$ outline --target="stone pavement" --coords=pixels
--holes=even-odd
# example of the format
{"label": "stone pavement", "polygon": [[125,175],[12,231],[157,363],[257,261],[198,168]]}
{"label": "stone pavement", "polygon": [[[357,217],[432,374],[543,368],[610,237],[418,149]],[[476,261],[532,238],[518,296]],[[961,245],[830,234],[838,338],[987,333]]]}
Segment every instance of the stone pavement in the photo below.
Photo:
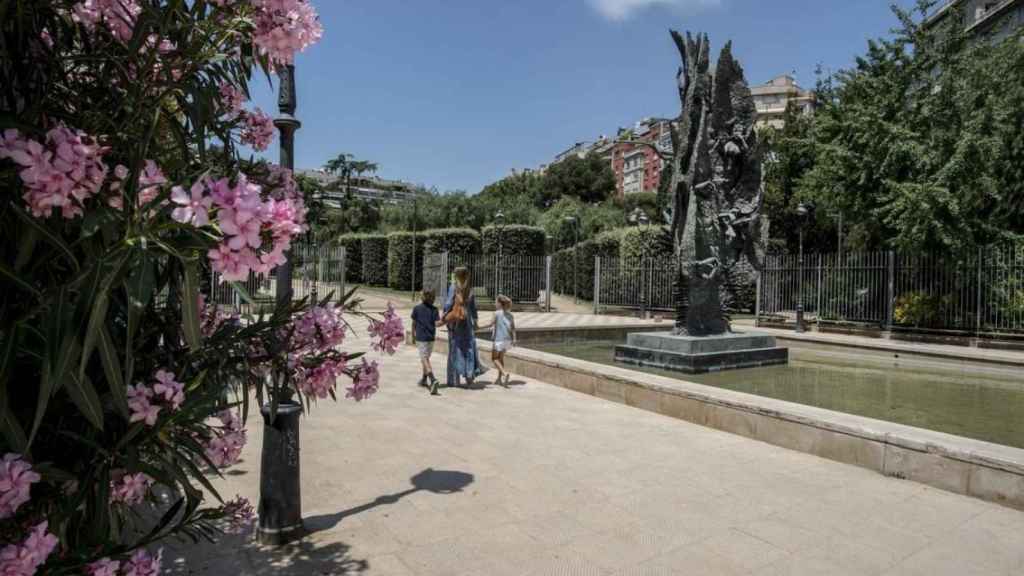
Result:
{"label": "stone pavement", "polygon": [[[489,385],[479,390],[444,390],[434,398],[413,384],[419,372],[413,349],[406,347],[384,365],[381,392],[366,402],[321,402],[302,423],[303,513],[311,534],[301,542],[277,550],[239,540],[165,551],[165,573],[185,575],[279,575],[359,574],[395,576],[692,575],[826,575],[1017,576],[1024,573],[1024,513],[699,426],[520,377],[509,389]],[[250,440],[242,463],[217,482],[227,497],[239,493],[255,501],[258,493],[260,423],[249,419]],[[435,354],[435,366],[443,368],[445,359]]]}

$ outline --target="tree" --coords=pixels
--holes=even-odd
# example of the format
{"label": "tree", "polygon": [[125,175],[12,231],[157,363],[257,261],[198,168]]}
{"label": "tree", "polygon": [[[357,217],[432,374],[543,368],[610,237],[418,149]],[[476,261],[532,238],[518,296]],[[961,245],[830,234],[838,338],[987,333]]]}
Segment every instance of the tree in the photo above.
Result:
{"label": "tree", "polygon": [[347,153],[339,153],[336,157],[328,161],[324,166],[325,171],[333,175],[339,176],[344,186],[344,191],[348,191],[352,177],[358,178],[365,174],[377,172],[379,168],[378,164],[368,161],[355,159],[354,155]]}
{"label": "tree", "polygon": [[543,177],[536,172],[523,172],[508,176],[486,186],[481,191],[478,196],[481,200],[491,201],[499,204],[511,200],[526,199],[535,205],[541,206],[543,202]]}
{"label": "tree", "polygon": [[615,177],[610,165],[606,160],[597,155],[589,155],[583,158],[574,155],[549,167],[541,180],[542,193],[538,199],[537,207],[543,209],[549,208],[560,199],[564,197],[572,197],[586,203],[601,203],[615,194]]}
{"label": "tree", "polygon": [[857,59],[855,67],[837,74],[833,91],[825,96],[814,123],[815,165],[799,180],[798,195],[813,199],[829,211],[841,211],[854,226],[864,247],[891,247],[904,250],[938,250],[958,252],[1024,233],[1024,177],[1024,96],[1024,48],[1020,32],[1002,43],[970,38],[960,25],[961,15],[956,14],[931,27],[920,23],[936,2],[920,0],[914,13],[893,8],[901,25],[893,38],[870,41],[867,54]]}

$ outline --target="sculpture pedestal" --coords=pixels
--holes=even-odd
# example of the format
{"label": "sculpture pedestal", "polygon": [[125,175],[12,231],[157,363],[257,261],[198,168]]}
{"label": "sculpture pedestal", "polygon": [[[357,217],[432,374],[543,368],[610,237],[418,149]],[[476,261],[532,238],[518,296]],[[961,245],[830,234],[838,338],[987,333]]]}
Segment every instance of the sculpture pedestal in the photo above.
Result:
{"label": "sculpture pedestal", "polygon": [[767,334],[757,333],[727,334],[701,337],[672,335],[667,333],[634,333],[628,335],[626,345],[617,345],[615,349],[615,360],[622,363],[652,367],[692,374],[788,363],[788,349],[777,345],[775,337]]}

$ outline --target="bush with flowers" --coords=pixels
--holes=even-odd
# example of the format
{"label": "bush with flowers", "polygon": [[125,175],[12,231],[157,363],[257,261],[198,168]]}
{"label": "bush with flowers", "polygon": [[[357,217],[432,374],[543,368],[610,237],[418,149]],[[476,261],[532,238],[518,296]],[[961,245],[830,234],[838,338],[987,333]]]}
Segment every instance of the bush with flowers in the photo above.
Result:
{"label": "bush with flowers", "polygon": [[[295,395],[307,402],[335,396],[339,378],[352,382],[345,395],[360,401],[378,387],[379,365],[352,349],[346,316],[355,313],[347,299],[287,302],[261,317],[232,318],[202,301],[199,278],[207,265],[229,282],[280,266],[292,244],[306,231],[306,206],[289,171],[276,166],[239,160],[238,144],[265,150],[274,136],[271,120],[259,110],[246,108],[248,84],[255,70],[271,75],[322,35],[313,5],[303,0],[36,0],[0,3],[0,187],[7,198],[0,208],[3,241],[0,254],[0,575],[85,574],[96,576],[150,576],[160,573],[159,541],[170,536],[204,538],[249,527],[254,510],[244,499],[223,500],[208,477],[237,461],[246,440],[244,423],[251,394],[270,407]],[[400,340],[401,322],[393,311],[370,321],[375,349],[390,353]]]}

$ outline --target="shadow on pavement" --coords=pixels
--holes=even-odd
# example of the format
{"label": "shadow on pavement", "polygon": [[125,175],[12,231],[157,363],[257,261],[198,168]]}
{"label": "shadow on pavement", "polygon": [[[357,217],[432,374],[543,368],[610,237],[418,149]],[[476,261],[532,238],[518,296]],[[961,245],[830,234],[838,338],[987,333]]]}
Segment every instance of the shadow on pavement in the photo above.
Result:
{"label": "shadow on pavement", "polygon": [[383,505],[389,505],[397,503],[401,498],[420,491],[427,491],[437,494],[451,494],[460,492],[474,481],[474,476],[469,473],[457,471],[439,470],[428,468],[418,473],[410,478],[411,488],[400,492],[380,496],[368,503],[332,514],[315,516],[303,519],[304,524],[308,534],[332,529],[343,519]]}
{"label": "shadow on pavement", "polygon": [[367,560],[355,559],[349,556],[350,546],[340,542],[320,543],[302,540],[279,547],[267,547],[256,544],[251,535],[245,536],[223,536],[214,544],[167,546],[164,551],[162,576],[285,576],[356,575],[366,572],[370,566]]}

